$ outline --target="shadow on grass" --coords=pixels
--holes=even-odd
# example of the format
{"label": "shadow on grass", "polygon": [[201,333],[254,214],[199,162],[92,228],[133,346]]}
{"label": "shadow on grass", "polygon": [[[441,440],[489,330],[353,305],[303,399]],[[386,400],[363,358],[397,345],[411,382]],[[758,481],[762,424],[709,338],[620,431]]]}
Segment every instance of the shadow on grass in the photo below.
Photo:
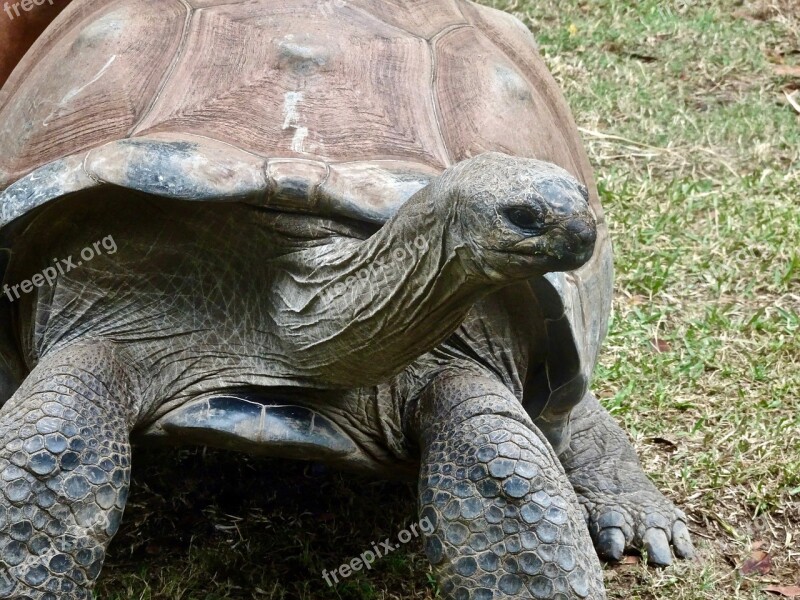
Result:
{"label": "shadow on grass", "polygon": [[172,598],[177,599],[263,598],[288,599],[334,598],[358,600],[389,597],[387,589],[403,598],[433,598],[427,577],[428,567],[420,551],[420,539],[375,562],[371,571],[358,573],[331,589],[322,578],[322,569],[333,570],[387,537],[396,540],[397,533],[416,520],[414,484],[378,481],[329,471],[315,464],[281,460],[259,460],[233,452],[138,448],[134,454],[133,486],[122,526],[111,547],[97,593],[97,598],[122,599]]}

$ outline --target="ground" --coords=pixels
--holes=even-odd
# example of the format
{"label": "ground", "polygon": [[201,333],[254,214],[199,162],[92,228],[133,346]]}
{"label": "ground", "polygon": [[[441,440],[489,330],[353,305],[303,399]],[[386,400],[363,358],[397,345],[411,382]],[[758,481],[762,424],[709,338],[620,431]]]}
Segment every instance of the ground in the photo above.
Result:
{"label": "ground", "polygon": [[[629,432],[646,468],[661,489],[687,512],[699,553],[698,560],[657,571],[635,563],[606,568],[609,597],[636,600],[762,599],[768,586],[800,586],[800,161],[800,94],[787,98],[800,84],[800,14],[795,0],[515,0],[497,0],[492,5],[516,13],[534,30],[550,68],[568,96],[595,167],[615,243],[617,277],[614,318],[594,386],[605,404]],[[437,596],[417,538],[332,590],[322,579],[322,569],[332,570],[415,521],[411,486],[360,480],[300,464],[282,464],[218,452],[140,450],[135,455],[134,487],[123,528],[112,546],[97,597],[114,600],[247,598],[301,600],[433,599]]]}

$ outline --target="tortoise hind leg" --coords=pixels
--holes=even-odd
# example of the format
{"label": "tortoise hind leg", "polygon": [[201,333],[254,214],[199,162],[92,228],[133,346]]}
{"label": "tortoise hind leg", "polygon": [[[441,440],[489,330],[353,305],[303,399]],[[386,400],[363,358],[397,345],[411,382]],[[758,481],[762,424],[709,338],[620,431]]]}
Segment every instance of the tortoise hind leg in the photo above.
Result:
{"label": "tortoise hind leg", "polygon": [[0,597],[43,600],[92,598],[90,590],[99,574],[108,544],[118,528],[127,497],[130,477],[130,449],[128,437],[135,419],[133,398],[136,387],[129,371],[106,345],[67,347],[43,358],[0,413]]}
{"label": "tortoise hind leg", "polygon": [[574,493],[553,451],[510,391],[496,380],[481,376],[451,373],[441,375],[425,389],[414,412],[412,428],[421,445],[422,461],[419,489],[421,518],[431,521],[433,532],[425,537],[426,550],[447,600],[482,600],[508,598],[604,599],[602,573]]}

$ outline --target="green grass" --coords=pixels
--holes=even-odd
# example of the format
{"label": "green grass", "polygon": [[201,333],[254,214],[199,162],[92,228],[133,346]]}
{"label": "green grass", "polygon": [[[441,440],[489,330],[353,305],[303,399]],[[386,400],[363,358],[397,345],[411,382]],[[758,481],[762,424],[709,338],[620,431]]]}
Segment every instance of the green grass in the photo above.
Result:
{"label": "green grass", "polygon": [[[782,90],[800,88],[800,78],[775,75],[774,64],[800,64],[800,14],[793,0],[769,1],[500,0],[486,3],[515,13],[534,30],[547,62],[568,97],[595,166],[615,245],[617,278],[614,316],[594,388],[630,433],[645,466],[659,487],[687,511],[700,551],[699,560],[658,571],[639,565],[624,565],[605,571],[611,599],[762,599],[765,584],[800,584],[800,125]],[[134,488],[122,531],[114,543],[97,596],[104,599],[220,599],[225,598],[382,600],[435,598],[427,564],[415,542],[331,591],[320,575],[364,551],[376,539],[395,535],[414,519],[411,487],[312,471],[310,467],[201,451],[142,451],[137,456]],[[770,573],[745,577],[739,568],[756,542],[773,557]]]}

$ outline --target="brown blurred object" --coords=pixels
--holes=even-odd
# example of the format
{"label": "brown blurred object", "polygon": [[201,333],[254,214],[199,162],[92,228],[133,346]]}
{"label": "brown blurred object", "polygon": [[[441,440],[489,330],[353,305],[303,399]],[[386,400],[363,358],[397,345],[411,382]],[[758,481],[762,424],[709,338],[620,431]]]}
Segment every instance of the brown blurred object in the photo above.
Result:
{"label": "brown blurred object", "polygon": [[[50,0],[44,0],[42,4],[38,5],[32,0],[27,0],[23,2],[16,0],[7,1],[3,0],[0,4],[0,88],[4,84],[13,70],[28,50],[47,27],[65,7],[69,4],[71,0],[53,0],[51,5]],[[24,10],[23,5],[29,6],[30,10]]]}

